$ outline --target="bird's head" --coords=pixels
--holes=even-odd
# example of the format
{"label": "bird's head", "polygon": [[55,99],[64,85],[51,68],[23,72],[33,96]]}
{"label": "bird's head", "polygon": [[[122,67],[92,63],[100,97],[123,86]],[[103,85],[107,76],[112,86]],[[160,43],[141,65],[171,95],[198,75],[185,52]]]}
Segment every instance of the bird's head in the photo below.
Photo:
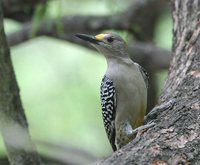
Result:
{"label": "bird's head", "polygon": [[127,46],[125,41],[118,35],[114,33],[102,33],[95,36],[83,34],[76,34],[77,37],[85,41],[87,41],[93,46],[100,52],[106,56],[107,57],[118,56],[122,57],[127,55]]}

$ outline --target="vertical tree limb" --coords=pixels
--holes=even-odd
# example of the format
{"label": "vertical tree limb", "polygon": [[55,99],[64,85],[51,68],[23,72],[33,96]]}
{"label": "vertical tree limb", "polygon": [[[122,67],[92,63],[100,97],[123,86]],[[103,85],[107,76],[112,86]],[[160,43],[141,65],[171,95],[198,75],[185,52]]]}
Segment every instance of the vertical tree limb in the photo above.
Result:
{"label": "vertical tree limb", "polygon": [[1,3],[0,4],[0,127],[3,138],[7,151],[10,164],[15,165],[15,164],[26,165],[40,165],[40,160],[36,152],[35,147],[32,141],[28,130],[28,126],[20,98],[19,94],[19,90],[11,61],[9,48],[6,39],[3,24],[3,15]]}
{"label": "vertical tree limb", "polygon": [[[181,1],[177,0],[171,2],[172,6],[173,26],[173,50],[172,48],[173,54],[173,58],[170,64],[169,75],[163,92],[162,99],[166,99],[172,97],[172,93],[174,97],[180,96],[185,98],[192,97],[191,93],[195,91],[200,89],[200,82],[199,84],[200,78],[200,40],[200,0],[191,0],[193,1],[185,0]],[[200,101],[200,92],[198,98]],[[187,86],[187,88],[184,87]]]}

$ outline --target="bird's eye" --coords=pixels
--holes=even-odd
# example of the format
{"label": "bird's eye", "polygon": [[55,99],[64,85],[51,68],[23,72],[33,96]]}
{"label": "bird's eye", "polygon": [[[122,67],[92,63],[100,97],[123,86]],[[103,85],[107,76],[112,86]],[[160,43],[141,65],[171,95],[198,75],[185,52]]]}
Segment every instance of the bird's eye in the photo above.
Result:
{"label": "bird's eye", "polygon": [[107,40],[109,43],[113,42],[114,39],[112,37],[108,37]]}

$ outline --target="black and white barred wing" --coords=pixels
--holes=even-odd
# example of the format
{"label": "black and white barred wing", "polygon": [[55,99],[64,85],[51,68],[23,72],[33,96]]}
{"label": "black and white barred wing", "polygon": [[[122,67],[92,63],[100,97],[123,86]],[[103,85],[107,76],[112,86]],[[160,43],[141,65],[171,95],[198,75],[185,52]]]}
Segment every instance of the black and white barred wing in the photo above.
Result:
{"label": "black and white barred wing", "polygon": [[101,88],[100,95],[101,93],[101,98],[102,112],[104,124],[105,129],[109,140],[114,151],[116,150],[115,141],[115,126],[114,122],[115,118],[116,102],[116,94],[115,87],[113,83],[108,77],[104,76],[103,80],[102,78]]}

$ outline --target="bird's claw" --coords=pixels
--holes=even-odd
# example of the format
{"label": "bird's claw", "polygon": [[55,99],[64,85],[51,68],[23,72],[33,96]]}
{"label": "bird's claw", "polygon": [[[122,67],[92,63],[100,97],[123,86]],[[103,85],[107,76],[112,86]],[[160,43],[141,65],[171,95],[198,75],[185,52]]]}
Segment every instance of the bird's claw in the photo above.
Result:
{"label": "bird's claw", "polygon": [[144,131],[146,129],[148,129],[154,126],[155,126],[156,123],[152,122],[150,123],[149,123],[145,125],[143,125],[137,128],[132,131],[132,134],[136,134],[136,132],[138,137],[138,134],[141,134],[143,130]]}

